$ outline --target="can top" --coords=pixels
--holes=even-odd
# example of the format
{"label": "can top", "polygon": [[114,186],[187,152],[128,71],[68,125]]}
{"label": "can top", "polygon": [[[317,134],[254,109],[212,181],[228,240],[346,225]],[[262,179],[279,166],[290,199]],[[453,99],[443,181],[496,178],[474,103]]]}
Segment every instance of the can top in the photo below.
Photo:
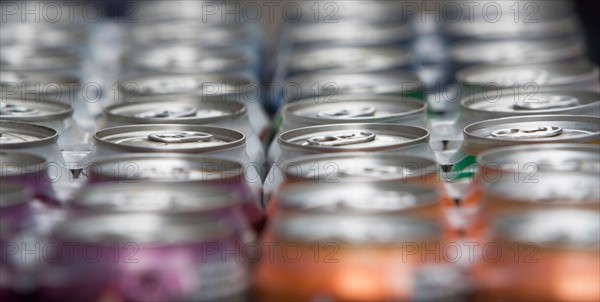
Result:
{"label": "can top", "polygon": [[424,207],[439,204],[439,195],[434,188],[425,186],[414,186],[400,185],[393,183],[342,184],[302,184],[285,187],[278,195],[281,209],[286,210],[337,214],[338,213],[361,214],[400,214]]}
{"label": "can top", "polygon": [[36,155],[25,153],[18,152],[14,152],[2,150],[0,153],[0,162],[2,163],[0,173],[0,177],[5,178],[5,177],[18,176],[30,173],[34,173],[39,172],[45,169],[46,161],[45,159]]}
{"label": "can top", "polygon": [[399,95],[415,93],[423,90],[423,85],[417,76],[411,73],[399,71],[381,71],[370,73],[340,73],[330,72],[324,73],[320,72],[306,73],[291,77],[286,80],[284,100],[289,101],[300,99],[305,99],[317,96],[322,96],[316,100],[325,102],[330,99],[335,99],[336,95],[351,94],[394,94]]}
{"label": "can top", "polygon": [[484,183],[483,187],[483,191],[485,195],[515,202],[524,203],[546,207],[550,205],[569,207],[571,206],[594,205],[600,207],[600,189],[598,186],[598,179],[600,179],[600,173],[591,174],[567,173],[556,173],[552,174],[540,173],[536,174],[532,168],[533,172],[516,182],[514,177],[505,177],[492,181]]}
{"label": "can top", "polygon": [[127,102],[111,105],[104,109],[104,114],[109,121],[117,121],[129,124],[172,124],[176,123],[197,124],[207,124],[219,121],[237,118],[244,116],[247,112],[244,104],[239,102],[215,100],[207,100],[200,96],[178,96],[172,100],[162,97],[140,97],[137,102]]}
{"label": "can top", "polygon": [[26,123],[7,121],[0,121],[0,144],[1,148],[19,149],[37,147],[56,143],[58,139],[58,135],[57,131],[47,127]]}
{"label": "can top", "polygon": [[513,117],[488,120],[472,124],[464,128],[465,143],[468,149],[477,147],[488,148],[502,146],[537,143],[570,143],[595,142],[600,141],[600,118],[589,116],[563,115],[535,115],[533,116]]}
{"label": "can top", "polygon": [[234,49],[226,49],[214,50],[188,45],[171,45],[167,46],[136,49],[136,51],[127,53],[122,59],[123,65],[126,69],[137,70],[149,70],[169,72],[201,73],[208,72],[220,72],[241,70],[249,68],[253,63],[252,57],[243,51]]}
{"label": "can top", "polygon": [[47,121],[60,120],[68,118],[73,114],[73,109],[71,105],[63,103],[30,99],[23,99],[5,98],[0,105],[0,119],[3,120],[19,121],[24,122],[33,122],[31,123]]}
{"label": "can top", "polygon": [[355,72],[360,71],[385,70],[386,69],[407,67],[412,64],[412,57],[409,51],[405,49],[396,47],[337,47],[305,47],[295,48],[287,59],[287,63],[288,73],[293,74],[308,72],[332,70],[336,71],[347,70]]}
{"label": "can top", "polygon": [[388,124],[338,124],[334,125],[316,126],[301,128],[282,133],[278,138],[278,142],[283,146],[310,151],[329,152],[372,151],[377,151],[428,143],[429,139],[429,132],[422,128],[412,126]]}
{"label": "can top", "polygon": [[245,44],[250,42],[250,36],[248,30],[241,26],[209,26],[197,20],[171,20],[153,23],[144,22],[136,26],[132,26],[129,35],[132,42],[137,45],[161,44],[165,45],[175,43],[180,44],[184,43],[195,44],[201,43],[207,47],[214,46],[227,46]]}
{"label": "can top", "polygon": [[215,127],[194,125],[156,124],[149,124],[147,125],[137,125],[108,128],[97,132],[94,136],[96,144],[133,152],[207,152],[218,151],[245,145],[245,136],[241,133],[233,130]]}
{"label": "can top", "polygon": [[596,92],[576,90],[542,90],[536,93],[532,96],[519,96],[515,95],[514,90],[497,90],[498,97],[494,96],[487,96],[484,94],[480,94],[466,98],[461,101],[461,106],[464,111],[479,112],[497,112],[508,113],[514,115],[553,114],[581,109],[594,106],[596,107],[600,106],[600,94]]}
{"label": "can top", "polygon": [[77,50],[73,48],[61,47],[46,48],[40,47],[32,47],[19,44],[12,46],[4,46],[0,47],[0,67],[4,70],[25,70],[58,69],[72,68],[79,64],[81,58]]}
{"label": "can top", "polygon": [[[535,22],[532,18],[528,18],[531,22],[516,22],[511,18],[498,22],[491,22],[479,19],[472,22],[454,22],[446,23],[446,31],[450,36],[460,38],[485,39],[504,39],[517,38],[524,39],[556,37],[571,35],[577,35],[580,31],[580,27],[577,18],[572,15],[568,15],[563,17],[541,20]],[[531,14],[531,10],[523,14]],[[539,1],[542,2],[556,2],[554,1]],[[502,3],[505,1],[500,1],[497,3]],[[505,14],[508,15],[512,16],[514,14]],[[508,4],[513,2],[504,2]]]}
{"label": "can top", "polygon": [[600,248],[600,216],[599,212],[579,210],[547,210],[533,212],[507,215],[498,219],[495,224],[495,231],[496,235],[509,240],[529,244],[533,243],[545,248],[598,251]]}
{"label": "can top", "polygon": [[[242,179],[243,175],[243,167],[241,163],[227,160],[194,155],[176,154],[144,154],[142,155],[132,154],[104,157],[89,163],[85,172],[88,179],[93,181],[99,179],[114,181],[124,180],[134,180],[171,183],[197,182],[228,181],[232,179]],[[115,173],[115,169],[118,169],[120,173]]]}
{"label": "can top", "polygon": [[315,125],[321,124],[338,123],[351,123],[356,122],[371,123],[384,122],[403,117],[424,114],[427,106],[422,101],[410,98],[379,95],[359,96],[361,95],[336,95],[329,102],[316,102],[312,99],[299,100],[286,105],[282,109],[282,114],[284,121],[300,121]]}
{"label": "can top", "polygon": [[116,242],[124,243],[131,242],[146,246],[164,246],[199,243],[211,240],[218,240],[224,238],[232,233],[233,229],[222,221],[206,217],[202,219],[195,217],[175,215],[162,215],[141,213],[121,214],[85,215],[77,218],[65,220],[54,228],[54,236],[63,241],[78,242],[92,242],[103,245],[112,245]]}
{"label": "can top", "polygon": [[346,245],[398,245],[404,242],[422,242],[439,239],[441,228],[432,222],[420,219],[377,215],[350,215],[300,214],[276,220],[275,233],[277,237],[292,241],[317,242],[333,242]]}
{"label": "can top", "polygon": [[450,49],[451,59],[459,63],[472,64],[531,64],[553,62],[564,60],[578,58],[584,56],[585,48],[582,42],[576,39],[558,39],[526,40],[515,39],[511,40],[478,40],[456,43]]}
{"label": "can top", "polygon": [[396,44],[410,40],[413,36],[409,24],[400,22],[365,22],[346,21],[342,22],[322,23],[306,23],[301,26],[294,27],[291,32],[291,37],[295,44],[341,45],[371,45]]}
{"label": "can top", "polygon": [[2,183],[2,189],[0,192],[0,209],[4,208],[5,209],[17,205],[29,202],[33,199],[33,192],[25,186],[12,184],[8,184]]}
{"label": "can top", "polygon": [[495,87],[511,87],[515,85],[526,85],[532,83],[539,86],[547,86],[574,85],[585,82],[596,81],[599,75],[598,67],[590,63],[579,62],[575,64],[560,63],[540,64],[522,65],[514,66],[492,65],[476,66],[463,69],[458,72],[456,76],[458,82],[468,85],[476,85],[481,86],[492,85]]}
{"label": "can top", "polygon": [[439,171],[436,162],[430,159],[414,156],[397,154],[391,155],[386,154],[360,153],[344,153],[344,154],[322,155],[315,155],[303,157],[292,160],[284,165],[282,169],[285,179],[294,182],[294,180],[308,180],[316,182],[345,182],[398,181],[407,181],[417,178],[421,178],[425,175],[430,174],[435,174]]}
{"label": "can top", "polygon": [[478,156],[477,161],[480,166],[495,169],[500,169],[504,172],[535,173],[533,172],[552,173],[558,173],[562,176],[565,173],[587,173],[600,175],[600,146],[576,144],[542,144],[536,145],[515,146],[500,148],[496,148],[482,153]]}
{"label": "can top", "polygon": [[127,78],[120,81],[118,85],[120,90],[127,96],[155,95],[174,94],[196,94],[204,96],[214,96],[248,94],[259,87],[251,77],[234,74],[184,74],[162,73],[150,73],[144,75]]}
{"label": "can top", "polygon": [[22,91],[20,95],[29,94],[54,95],[56,94],[63,95],[67,92],[77,91],[80,87],[80,80],[78,77],[65,73],[41,71],[0,71],[0,93],[8,93],[9,96],[16,91]]}
{"label": "can top", "polygon": [[166,214],[178,214],[199,213],[225,209],[231,207],[239,202],[239,198],[232,192],[223,188],[204,186],[197,184],[190,185],[159,183],[150,184],[143,183],[122,183],[116,184],[112,183],[102,184],[87,187],[77,192],[72,199],[71,206],[76,209],[99,213],[124,212],[122,213],[143,212]]}

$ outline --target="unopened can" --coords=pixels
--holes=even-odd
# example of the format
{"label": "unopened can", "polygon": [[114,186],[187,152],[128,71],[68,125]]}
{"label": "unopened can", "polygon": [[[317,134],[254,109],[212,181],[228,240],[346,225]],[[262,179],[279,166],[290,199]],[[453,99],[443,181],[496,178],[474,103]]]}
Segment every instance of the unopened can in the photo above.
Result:
{"label": "unopened can", "polygon": [[[486,246],[492,246],[477,266],[472,276],[477,285],[473,301],[507,300],[514,301],[599,301],[598,285],[600,278],[600,259],[598,255],[600,248],[599,234],[600,226],[600,213],[578,210],[556,210],[527,213],[517,213],[503,216],[496,221],[493,233]],[[545,282],[539,282],[539,276],[545,276]]]}
{"label": "unopened can", "polygon": [[278,128],[279,133],[303,127],[331,124],[350,123],[381,123],[400,124],[421,127],[426,127],[426,113],[427,105],[418,99],[380,95],[340,95],[334,97],[327,102],[315,102],[311,99],[299,100],[284,106],[281,110],[281,123]]}
{"label": "unopened can", "polygon": [[258,82],[251,76],[240,74],[184,74],[162,73],[153,73],[140,76],[130,77],[119,82],[119,86],[120,94],[118,99],[127,102],[139,101],[142,96],[157,96],[168,97],[187,96],[192,95],[204,98],[203,100],[210,99],[234,100],[245,104],[251,117],[250,121],[256,132],[261,134],[268,133],[270,123],[267,115],[262,106],[262,89]]}
{"label": "unopened can", "polygon": [[186,45],[171,45],[167,46],[160,46],[148,48],[141,48],[126,52],[121,61],[122,63],[121,72],[125,74],[139,72],[148,72],[152,71],[165,72],[190,73],[208,73],[231,72],[248,72],[253,73],[257,71],[257,66],[256,58],[249,53],[238,49],[209,49],[198,46]]}
{"label": "unopened can", "polygon": [[263,201],[268,207],[272,195],[289,185],[300,184],[345,183],[377,183],[382,182],[400,184],[415,184],[433,187],[439,187],[441,183],[438,166],[435,161],[424,157],[396,154],[348,153],[342,154],[321,154],[297,158],[282,165],[274,166],[271,172],[265,180]]}
{"label": "unopened can", "polygon": [[325,299],[340,300],[382,301],[389,300],[433,300],[453,297],[458,294],[462,277],[453,269],[443,265],[445,259],[439,252],[442,245],[442,231],[439,225],[426,220],[385,216],[343,215],[296,215],[275,221],[273,240],[262,243],[271,247],[269,257],[262,257],[255,271],[255,293],[258,301],[278,301],[296,299],[307,301]]}
{"label": "unopened can", "polygon": [[280,72],[286,76],[275,78],[283,78],[307,72],[350,72],[354,73],[361,72],[369,72],[387,70],[411,70],[413,62],[412,56],[409,50],[396,47],[356,47],[320,46],[316,47],[301,47],[295,48],[287,55],[284,54],[283,62],[279,64],[282,69]]}
{"label": "unopened can", "polygon": [[392,72],[385,72],[364,73],[336,73],[332,72],[324,73],[308,73],[288,78],[281,89],[281,96],[278,102],[272,105],[279,106],[301,99],[311,99],[318,103],[333,100],[339,95],[350,94],[371,95],[391,95],[401,97],[412,98],[421,100],[425,102],[424,86],[417,76],[411,73],[398,71]]}
{"label": "unopened can", "polygon": [[109,300],[119,299],[131,301],[189,301],[244,300],[248,286],[248,275],[246,263],[241,260],[241,247],[237,244],[239,237],[233,227],[218,219],[147,214],[107,214],[70,219],[57,226],[50,237],[60,253],[51,261],[45,259],[38,277],[40,285],[39,295],[48,301],[63,301],[68,298],[80,301]]}
{"label": "unopened can", "polygon": [[389,215],[403,217],[421,218],[435,220],[442,223],[443,219],[442,207],[444,202],[441,195],[436,188],[425,186],[400,185],[393,183],[373,182],[364,184],[354,183],[334,184],[336,183],[316,184],[307,183],[287,186],[277,193],[276,200],[270,204],[269,216],[274,220],[281,215],[303,213],[350,214]]}
{"label": "unopened can", "polygon": [[469,40],[453,44],[450,49],[450,54],[455,70],[459,70],[465,67],[478,64],[509,65],[532,64],[537,64],[557,62],[574,62],[583,60],[585,53],[585,47],[583,41],[576,39],[535,39],[531,40],[513,39],[508,40]]}
{"label": "unopened can", "polygon": [[65,47],[43,48],[39,48],[22,45],[16,45],[14,46],[3,46],[0,48],[1,52],[0,57],[0,68],[7,71],[10,70],[77,70],[82,60],[79,50]]}
{"label": "unopened can", "polygon": [[173,183],[164,182],[158,183],[130,180],[129,183],[113,183],[107,182],[86,187],[75,194],[69,204],[70,209],[74,211],[74,215],[93,215],[115,213],[154,213],[162,215],[190,216],[202,219],[206,217],[217,218],[231,226],[242,236],[249,235],[241,239],[250,239],[255,237],[241,207],[240,197],[232,190],[222,187],[195,184]]}
{"label": "unopened can", "polygon": [[347,20],[343,22],[316,22],[308,23],[293,27],[289,33],[294,46],[305,45],[326,45],[349,46],[388,45],[405,45],[411,41],[413,35],[409,24],[402,22],[366,22]]}
{"label": "unopened can", "polygon": [[167,98],[158,96],[148,97],[140,97],[138,102],[126,102],[109,106],[104,109],[104,115],[106,119],[105,127],[147,124],[186,124],[216,126],[230,129],[241,132],[246,136],[246,147],[251,160],[257,165],[262,166],[265,160],[265,152],[261,141],[251,124],[246,105],[230,100],[223,100],[219,98],[208,99],[198,96],[189,95]]}
{"label": "unopened can", "polygon": [[580,62],[571,64],[565,63],[537,64],[528,65],[510,66],[483,65],[466,68],[459,71],[456,76],[457,82],[462,85],[462,96],[466,96],[483,92],[491,96],[495,96],[496,90],[506,88],[514,89],[523,94],[535,94],[539,88],[548,88],[570,90],[586,90],[600,92],[599,68],[591,63]]}
{"label": "unopened can", "polygon": [[175,153],[208,155],[240,162],[244,165],[246,173],[255,174],[248,179],[254,179],[255,175],[261,175],[262,168],[253,163],[246,150],[246,138],[242,133],[229,129],[205,126],[177,124],[153,124],[149,125],[139,125],[108,128],[95,133],[95,144],[94,149],[90,155],[90,162],[104,156],[128,153]]}
{"label": "unopened can", "polygon": [[0,144],[3,150],[16,150],[37,155],[48,161],[63,163],[63,159],[57,143],[58,139],[58,134],[56,130],[43,126],[27,123],[8,121],[0,121]]}
{"label": "unopened can", "polygon": [[560,114],[598,116],[600,115],[600,94],[596,92],[577,90],[552,90],[544,89],[531,94],[518,94],[513,90],[499,90],[495,96],[480,94],[468,97],[461,101],[462,113],[461,119],[463,127],[473,123],[497,118],[535,115],[554,114]]}
{"label": "unopened can", "polygon": [[338,124],[332,125],[306,127],[285,132],[276,137],[279,151],[269,154],[269,158],[276,158],[275,162],[281,164],[288,160],[313,154],[356,152],[391,152],[412,155],[419,155],[433,158],[433,153],[429,146],[429,132],[425,129],[412,126],[389,124]]}
{"label": "unopened can", "polygon": [[232,192],[236,192],[241,199],[241,206],[247,218],[256,229],[260,228],[263,221],[261,197],[262,188],[260,178],[247,179],[244,166],[237,162],[221,159],[180,154],[151,154],[139,155],[131,154],[106,157],[89,163],[83,173],[88,183],[92,185],[99,183],[105,184],[126,183],[135,183],[144,184],[151,187],[156,183],[161,184],[175,184],[202,185],[226,188]]}
{"label": "unopened can", "polygon": [[9,98],[2,101],[0,105],[0,120],[23,122],[45,126],[54,129],[59,133],[58,144],[63,150],[67,146],[85,143],[89,140],[88,135],[79,129],[72,118],[73,112],[72,106],[64,103],[40,100],[28,99],[17,99]]}

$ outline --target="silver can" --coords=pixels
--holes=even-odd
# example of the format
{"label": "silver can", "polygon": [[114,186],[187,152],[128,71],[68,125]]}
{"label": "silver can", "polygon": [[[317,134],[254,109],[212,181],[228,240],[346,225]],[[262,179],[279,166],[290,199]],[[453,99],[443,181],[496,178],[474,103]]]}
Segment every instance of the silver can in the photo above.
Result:
{"label": "silver can", "polygon": [[545,89],[526,95],[517,94],[514,90],[507,89],[498,91],[496,96],[491,96],[483,94],[474,95],[466,98],[461,101],[462,113],[462,125],[463,127],[476,122],[497,118],[536,115],[549,114],[558,114],[600,116],[600,94],[596,92],[577,90],[551,90]]}
{"label": "silver can", "polygon": [[37,155],[50,162],[54,162],[63,163],[63,158],[57,143],[59,134],[56,130],[43,126],[27,123],[8,121],[0,121],[0,142],[3,150],[16,150]]}
{"label": "silver can", "polygon": [[194,46],[190,45],[185,45],[165,46],[167,45],[148,48],[139,48],[129,51],[122,57],[121,72],[125,74],[137,72],[147,72],[151,71],[166,72],[191,73],[253,72],[256,70],[256,58],[247,52],[237,49],[211,49],[203,48],[198,45]]}
{"label": "silver can", "polygon": [[388,72],[383,72],[365,73],[309,73],[288,78],[281,90],[281,97],[280,101],[281,105],[301,99],[312,99],[316,102],[326,102],[333,99],[338,95],[348,94],[367,95],[392,95],[402,97],[409,97],[425,101],[424,85],[415,74],[400,71]]}
{"label": "silver can", "polygon": [[303,47],[295,48],[287,55],[283,54],[284,58],[280,64],[283,74],[287,77],[307,72],[323,72],[327,71],[340,72],[369,72],[385,70],[408,70],[412,68],[412,56],[409,50],[396,47],[343,47],[333,46],[325,47],[319,46],[317,47]]}
{"label": "silver can", "polygon": [[421,101],[417,99],[380,95],[369,96],[351,95],[338,95],[328,102],[315,102],[311,99],[301,100],[285,105],[281,111],[281,123],[278,128],[279,133],[304,127],[330,124],[353,123],[383,123],[398,124],[422,127],[426,127],[426,113],[427,105]]}
{"label": "silver can", "polygon": [[245,104],[248,110],[248,114],[252,117],[250,121],[257,133],[268,132],[270,123],[267,115],[262,106],[262,94],[261,87],[253,77],[241,74],[183,74],[161,73],[152,73],[144,75],[124,79],[119,82],[119,88],[120,94],[117,100],[126,102],[139,101],[141,96],[170,96],[193,95],[202,97],[203,100],[220,98],[224,100],[233,100]]}
{"label": "silver can", "polygon": [[415,184],[434,187],[438,187],[442,184],[439,175],[439,168],[434,160],[418,156],[398,154],[346,153],[342,154],[323,154],[307,156],[288,161],[284,164],[274,167],[271,172],[265,180],[263,202],[268,206],[274,193],[278,192],[282,187],[299,183],[311,184],[332,183],[378,183],[382,182],[398,184]]}
{"label": "silver can", "polygon": [[590,63],[581,62],[574,64],[561,63],[512,66],[499,66],[489,65],[477,66],[466,68],[458,72],[456,76],[456,80],[463,88],[463,96],[485,92],[493,95],[494,91],[499,89],[506,88],[515,89],[522,93],[534,93],[540,88],[547,88],[571,90],[586,90],[600,92],[600,88],[599,71],[598,67]]}
{"label": "silver can", "polygon": [[392,152],[400,154],[418,155],[434,157],[429,145],[429,132],[425,129],[412,126],[385,124],[340,124],[336,125],[317,126],[301,128],[282,133],[277,138],[277,143],[280,149],[269,156],[275,158],[275,162],[280,164],[292,159],[307,155],[316,154],[348,152]]}
{"label": "silver can", "polygon": [[128,153],[168,153],[201,154],[241,162],[244,166],[247,173],[254,173],[254,175],[264,175],[258,173],[264,169],[252,161],[246,150],[246,138],[242,133],[229,129],[206,126],[175,124],[153,124],[149,125],[137,125],[108,128],[95,133],[95,145],[90,157],[90,162],[104,156]]}
{"label": "silver can", "polygon": [[591,116],[557,115],[539,115],[537,116],[513,117],[496,119],[475,123],[464,128],[464,147],[467,154],[476,155],[482,152],[490,149],[499,147],[532,144],[555,143],[600,143],[600,118]]}
{"label": "silver can", "polygon": [[265,152],[261,140],[250,123],[248,113],[244,104],[230,100],[223,100],[217,97],[212,100],[197,96],[190,96],[162,97],[157,96],[151,97],[138,97],[139,102],[128,102],[109,106],[104,109],[104,115],[106,120],[105,127],[147,124],[188,124],[213,126],[226,128],[242,132],[246,137],[246,145],[248,153],[252,161],[261,166],[265,160]]}
{"label": "silver can", "polygon": [[13,46],[4,46],[0,47],[0,68],[5,71],[14,70],[78,70],[80,64],[82,59],[80,53],[77,49],[63,47],[59,48],[39,48],[19,45]]}

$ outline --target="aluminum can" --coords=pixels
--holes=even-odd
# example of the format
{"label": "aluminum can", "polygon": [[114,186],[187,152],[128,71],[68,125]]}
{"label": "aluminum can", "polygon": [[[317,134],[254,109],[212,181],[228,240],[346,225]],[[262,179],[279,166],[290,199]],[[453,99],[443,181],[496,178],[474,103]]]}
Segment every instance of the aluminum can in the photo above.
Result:
{"label": "aluminum can", "polygon": [[[433,252],[425,256],[425,250],[434,251],[437,246],[441,246],[443,233],[439,225],[426,220],[385,216],[343,215],[296,215],[276,221],[272,242],[264,242],[273,246],[270,257],[263,257],[264,261],[259,262],[254,273],[256,299],[262,301],[277,301],[293,299],[310,300],[318,299],[375,301],[394,300],[431,300],[448,298],[458,294],[461,275],[450,267],[442,265],[442,256]],[[436,274],[440,278],[433,280],[431,274]],[[453,282],[453,286],[443,286],[447,282]],[[406,251],[410,248],[414,253]]]}
{"label": "aluminum can", "polygon": [[441,184],[441,179],[439,175],[439,168],[434,160],[418,156],[394,154],[350,153],[342,154],[323,154],[301,157],[290,161],[285,164],[273,167],[270,174],[265,180],[263,201],[268,207],[273,195],[289,185],[300,184],[348,183],[392,183],[400,185],[407,184],[423,185],[438,188]]}
{"label": "aluminum can", "polygon": [[367,96],[355,95],[340,95],[335,97],[327,102],[315,102],[311,99],[299,100],[284,106],[281,110],[281,120],[280,125],[276,125],[279,133],[304,127],[330,124],[349,123],[381,123],[400,124],[421,127],[426,127],[426,113],[427,105],[418,99],[380,95]]}
{"label": "aluminum can", "polygon": [[256,73],[259,77],[257,59],[252,54],[239,49],[217,49],[203,48],[199,45],[164,45],[148,48],[136,48],[125,53],[121,60],[121,73],[128,74],[138,72],[165,72],[188,73],[212,73],[243,72]]}
{"label": "aluminum can", "polygon": [[398,71],[392,72],[356,73],[308,73],[288,78],[284,84],[280,91],[280,96],[274,104],[268,104],[277,107],[301,99],[305,100],[312,99],[316,102],[327,102],[339,95],[351,94],[362,95],[391,95],[400,97],[413,98],[425,101],[424,85],[417,76],[410,73]]}
{"label": "aluminum can", "polygon": [[224,187],[193,184],[175,183],[161,182],[163,183],[143,182],[133,180],[128,183],[104,183],[86,187],[76,193],[69,204],[70,209],[74,212],[73,216],[84,215],[92,215],[118,213],[155,213],[160,215],[191,216],[200,219],[207,218],[218,218],[234,228],[244,240],[256,238],[250,227],[249,221],[244,215],[241,205],[240,196]]}
{"label": "aluminum can", "polygon": [[190,95],[173,97],[171,101],[159,96],[145,97],[138,98],[139,102],[126,102],[109,106],[104,109],[104,115],[106,120],[105,127],[148,124],[186,124],[216,126],[230,129],[241,132],[246,136],[246,148],[251,159],[257,166],[263,166],[265,159],[265,152],[261,141],[251,124],[249,115],[244,104],[230,100],[223,100],[219,98],[212,100]]}
{"label": "aluminum can", "polygon": [[58,134],[56,130],[43,126],[27,123],[8,121],[0,121],[0,142],[3,150],[16,150],[37,155],[43,158],[47,161],[53,161],[63,164],[63,159],[57,143],[58,139]]}
{"label": "aluminum can", "polygon": [[[600,280],[600,272],[596,269],[600,264],[598,253],[600,249],[598,231],[600,227],[600,216],[598,212],[578,210],[548,210],[536,212],[518,213],[503,216],[497,220],[488,244],[501,252],[483,259],[474,271],[473,278],[476,282],[476,294],[472,297],[474,301],[506,300],[517,301],[596,301],[600,298],[597,285]],[[536,276],[545,276],[546,282],[536,282]]]}
{"label": "aluminum can", "polygon": [[[244,300],[248,286],[248,274],[246,264],[240,260],[240,250],[235,243],[239,238],[233,227],[218,219],[145,214],[107,214],[70,219],[54,228],[51,238],[61,250],[60,256],[53,261],[45,261],[39,275],[40,295],[47,301],[63,301],[68,298],[83,301],[118,299],[133,301],[193,301]],[[62,276],[59,280],[55,279],[58,274]],[[93,259],[91,251],[95,252]]]}
{"label": "aluminum can", "polygon": [[119,82],[119,88],[120,94],[117,99],[127,102],[138,101],[143,96],[159,96],[163,97],[174,96],[187,96],[191,95],[203,97],[203,100],[219,98],[223,100],[231,100],[233,99],[246,105],[248,111],[248,115],[252,117],[250,121],[256,132],[261,134],[261,137],[270,131],[269,127],[270,123],[268,116],[262,106],[262,92],[260,86],[253,77],[241,74],[184,74],[153,73],[145,75],[127,78]]}
{"label": "aluminum can", "polygon": [[281,164],[288,160],[313,154],[356,152],[383,152],[413,155],[419,155],[433,158],[433,153],[429,146],[429,132],[422,128],[411,126],[388,124],[339,124],[335,125],[316,126],[301,128],[285,132],[278,136],[277,141],[281,152],[269,154],[269,158],[276,158],[275,162]]}
{"label": "aluminum can", "polygon": [[460,70],[456,76],[457,83],[462,84],[462,95],[466,96],[483,92],[494,95],[494,90],[506,88],[516,89],[523,93],[535,93],[540,88],[548,88],[570,90],[586,90],[600,92],[599,68],[589,63],[582,63],[571,64],[565,63],[537,64],[514,66],[507,66],[485,65],[471,67]]}
{"label": "aluminum can", "polygon": [[128,153],[172,153],[206,155],[241,162],[244,166],[248,179],[254,179],[261,176],[262,167],[257,166],[250,158],[246,149],[246,138],[242,133],[229,129],[205,126],[176,124],[153,124],[149,125],[139,125],[108,128],[95,133],[95,146],[88,160],[93,161],[104,156]]}
{"label": "aluminum can", "polygon": [[319,45],[352,46],[393,45],[405,45],[409,43],[413,37],[409,24],[401,22],[365,22],[348,20],[342,22],[320,23],[308,23],[301,26],[295,26],[291,28],[289,34],[293,46]]}
{"label": "aluminum can", "polygon": [[535,39],[531,40],[515,39],[510,40],[469,40],[453,44],[449,51],[455,70],[459,70],[466,67],[479,64],[504,65],[539,64],[557,62],[574,62],[584,60],[586,47],[583,42],[577,39]]}
{"label": "aluminum can", "polygon": [[353,73],[362,72],[369,72],[389,70],[408,70],[412,69],[413,61],[410,51],[406,49],[395,47],[374,46],[368,47],[361,47],[319,46],[317,47],[300,47],[292,49],[288,54],[284,52],[282,60],[278,65],[280,76],[276,76],[276,79],[282,79],[303,73],[312,72],[349,72]]}
{"label": "aluminum can", "polygon": [[43,48],[32,47],[23,45],[15,45],[13,46],[4,46],[0,47],[1,52],[0,57],[0,68],[5,71],[12,70],[78,70],[80,64],[82,59],[80,53],[77,49],[63,47]]}
{"label": "aluminum can", "polygon": [[[0,30],[2,45],[23,45],[39,47],[63,47],[67,45],[74,47],[81,46],[87,40],[87,33],[84,26],[70,26],[63,24],[54,24],[46,22],[34,23],[26,23],[19,19],[19,22],[9,23],[5,24]],[[16,15],[21,15],[17,13]]]}
{"label": "aluminum can", "polygon": [[523,116],[557,114],[577,115],[600,116],[600,94],[596,92],[577,90],[561,90],[543,89],[527,95],[517,95],[514,90],[499,90],[496,97],[483,94],[474,95],[466,98],[461,101],[462,112],[461,123],[463,128],[473,123],[497,118]]}
{"label": "aluminum can", "polygon": [[262,188],[260,178],[247,180],[243,165],[237,162],[214,158],[180,154],[166,154],[138,155],[132,154],[107,157],[89,163],[83,173],[87,182],[92,186],[96,184],[109,184],[133,183],[151,186],[155,184],[169,184],[200,185],[214,187],[223,187],[237,194],[241,199],[241,207],[247,219],[255,229],[259,229],[263,222],[262,205],[261,201]]}

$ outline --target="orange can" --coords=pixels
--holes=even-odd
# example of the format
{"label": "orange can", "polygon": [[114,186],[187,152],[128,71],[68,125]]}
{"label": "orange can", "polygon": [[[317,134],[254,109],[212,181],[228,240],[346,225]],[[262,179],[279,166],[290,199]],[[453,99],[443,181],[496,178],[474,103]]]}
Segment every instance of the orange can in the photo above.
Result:
{"label": "orange can", "polygon": [[256,301],[314,301],[318,300],[339,301],[370,301],[432,299],[442,299],[458,294],[459,286],[448,286],[452,284],[463,284],[462,276],[451,266],[446,265],[442,254],[442,228],[431,221],[387,216],[299,214],[276,220],[273,236],[268,243],[272,247],[270,255],[262,257],[256,267],[254,277],[254,292]]}

